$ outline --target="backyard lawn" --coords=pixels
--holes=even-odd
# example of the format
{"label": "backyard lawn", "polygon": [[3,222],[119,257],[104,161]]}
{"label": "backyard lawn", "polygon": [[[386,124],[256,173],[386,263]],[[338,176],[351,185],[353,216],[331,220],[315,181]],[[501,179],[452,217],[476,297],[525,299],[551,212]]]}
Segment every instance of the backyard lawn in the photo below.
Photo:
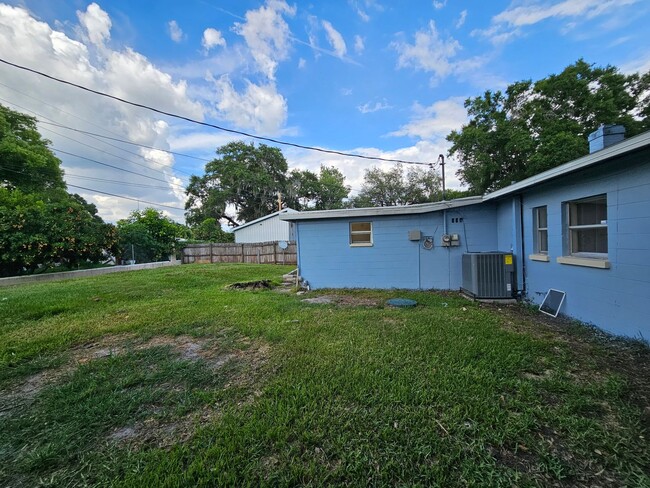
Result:
{"label": "backyard lawn", "polygon": [[[374,485],[443,486],[650,486],[650,351],[640,342],[617,340],[574,322],[550,319],[523,305],[500,307],[471,302],[454,293],[356,290],[317,291],[303,295],[264,289],[231,289],[233,283],[268,280],[279,284],[288,267],[249,265],[187,265],[0,289],[0,486],[116,486]],[[386,306],[387,299],[396,297],[418,300],[415,308],[399,309]],[[302,300],[324,295],[326,303],[307,303]]]}

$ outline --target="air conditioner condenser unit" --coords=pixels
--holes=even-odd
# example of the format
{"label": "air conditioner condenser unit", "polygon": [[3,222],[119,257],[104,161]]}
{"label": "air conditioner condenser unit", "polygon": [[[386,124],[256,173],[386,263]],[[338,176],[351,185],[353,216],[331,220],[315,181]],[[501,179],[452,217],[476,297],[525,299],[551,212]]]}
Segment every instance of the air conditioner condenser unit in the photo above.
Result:
{"label": "air conditioner condenser unit", "polygon": [[513,298],[516,293],[516,282],[515,257],[512,253],[496,252],[487,252],[483,253],[465,253],[462,257],[462,285],[461,290],[474,298],[497,299],[504,299]]}

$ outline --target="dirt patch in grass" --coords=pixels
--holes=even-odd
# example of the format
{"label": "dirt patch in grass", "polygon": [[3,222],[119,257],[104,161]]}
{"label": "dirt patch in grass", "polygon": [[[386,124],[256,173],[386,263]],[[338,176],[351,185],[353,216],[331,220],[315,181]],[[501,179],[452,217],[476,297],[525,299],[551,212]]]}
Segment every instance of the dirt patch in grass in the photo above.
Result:
{"label": "dirt patch in grass", "polygon": [[[606,333],[601,330],[564,317],[549,317],[528,306],[510,305],[480,304],[481,308],[490,308],[498,311],[503,329],[537,338],[548,343],[551,354],[561,356],[562,369],[548,369],[553,360],[546,361],[541,357],[539,363],[521,374],[522,379],[541,384],[538,390],[548,408],[559,406],[569,395],[561,390],[546,390],[543,383],[557,381],[577,388],[604,387],[613,377],[622,380],[624,389],[621,393],[633,405],[639,407],[642,414],[640,419],[641,431],[650,432],[650,349],[643,342],[617,337]],[[612,487],[625,485],[606,461],[610,456],[603,447],[588,459],[582,458],[569,448],[565,432],[559,433],[548,427],[541,427],[537,433],[539,445],[534,451],[543,458],[536,459],[527,451],[499,446],[491,450],[491,454],[498,463],[524,473],[534,479],[543,480],[544,486],[571,486],[584,487],[593,486]],[[585,400],[584,404],[574,405],[570,408],[579,409],[577,415],[597,420],[599,424],[614,432],[621,430],[620,418],[609,403],[605,401]]]}
{"label": "dirt patch in grass", "polygon": [[245,282],[234,283],[228,286],[228,289],[241,290],[269,290],[273,288],[272,284],[270,280],[261,280],[257,281]]}
{"label": "dirt patch in grass", "polygon": [[[224,347],[218,339],[204,337],[198,338],[187,335],[176,336],[160,335],[141,342],[135,334],[121,334],[117,335],[108,335],[94,341],[79,345],[68,351],[69,360],[59,367],[42,371],[28,377],[18,384],[0,392],[0,417],[8,415],[16,408],[30,404],[43,388],[58,383],[82,364],[135,351],[142,351],[157,347],[170,347],[180,360],[189,361],[204,361],[211,370],[218,370],[231,361],[243,361],[250,367],[246,368],[251,374],[250,378],[235,375],[226,386],[233,385],[241,386],[252,384],[255,374],[259,372],[269,357],[270,349],[269,345],[256,343],[247,338],[240,338],[237,342],[242,347],[234,349]],[[128,437],[128,432],[116,435]]]}
{"label": "dirt patch in grass", "polygon": [[[642,409],[641,425],[646,432],[650,432],[650,348],[641,342],[611,335],[599,329],[562,316],[555,318],[545,315],[530,307],[517,304],[506,306],[481,303],[481,307],[497,309],[502,318],[501,326],[508,330],[557,343],[552,349],[558,354],[571,354],[571,368],[565,373],[577,386],[589,383],[603,383],[612,374],[622,378],[626,384],[626,393],[632,402]],[[523,373],[527,379],[540,380],[548,378],[551,374],[549,369],[540,373]]]}
{"label": "dirt patch in grass", "polygon": [[221,410],[216,406],[204,406],[201,410],[192,412],[178,419],[170,420],[163,420],[153,417],[137,422],[132,425],[116,428],[108,436],[109,443],[120,444],[127,444],[133,449],[139,449],[146,445],[151,447],[162,448],[168,448],[176,444],[185,442],[191,438],[198,427],[205,425],[221,416]]}

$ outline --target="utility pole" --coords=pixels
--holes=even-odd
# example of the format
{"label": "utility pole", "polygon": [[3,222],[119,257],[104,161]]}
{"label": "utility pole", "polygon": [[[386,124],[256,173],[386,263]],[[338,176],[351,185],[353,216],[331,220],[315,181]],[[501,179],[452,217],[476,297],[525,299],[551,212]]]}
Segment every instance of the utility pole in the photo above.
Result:
{"label": "utility pole", "polygon": [[445,185],[445,159],[443,154],[440,154],[438,160],[439,161],[440,161],[442,176],[442,199],[444,202],[445,198],[445,190],[446,192]]}

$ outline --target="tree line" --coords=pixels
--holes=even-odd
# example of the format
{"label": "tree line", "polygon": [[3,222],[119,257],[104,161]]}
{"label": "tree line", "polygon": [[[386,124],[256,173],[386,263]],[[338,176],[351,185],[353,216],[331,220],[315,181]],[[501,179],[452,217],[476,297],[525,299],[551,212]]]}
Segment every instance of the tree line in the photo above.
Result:
{"label": "tree line", "polygon": [[104,222],[97,212],[97,208],[77,194],[67,192],[60,161],[49,148],[50,142],[38,132],[34,118],[0,105],[0,277],[43,272],[52,267],[62,270],[73,269],[103,262],[135,258],[139,262],[166,260],[175,251],[174,247],[178,238],[193,236],[190,229],[167,218],[160,212],[150,208],[132,212],[128,218],[118,221],[116,225]]}
{"label": "tree line", "polygon": [[[0,105],[0,276],[28,273],[56,264],[71,267],[102,261],[112,256],[118,259],[159,260],[174,252],[179,238],[226,242],[232,240],[232,233],[223,230],[272,213],[282,206],[304,211],[357,207],[406,205],[442,200],[440,176],[427,166],[403,166],[398,164],[387,170],[373,167],[365,171],[363,184],[353,197],[343,175],[336,167],[321,165],[318,172],[290,168],[280,148],[236,141],[216,149],[216,157],[206,164],[203,175],[192,175],[186,190],[186,225],[177,223],[152,208],[135,211],[115,225],[106,223],[98,216],[96,207],[77,195],[67,191],[60,162],[37,130],[35,119]],[[625,74],[614,66],[598,67],[581,59],[560,72],[536,81],[524,80],[510,84],[504,91],[490,90],[465,102],[469,122],[446,137],[451,144],[449,155],[459,163],[458,176],[468,190],[446,190],[447,199],[493,191],[589,153],[587,135],[603,124],[622,124],[628,137],[650,129],[650,72]]]}

